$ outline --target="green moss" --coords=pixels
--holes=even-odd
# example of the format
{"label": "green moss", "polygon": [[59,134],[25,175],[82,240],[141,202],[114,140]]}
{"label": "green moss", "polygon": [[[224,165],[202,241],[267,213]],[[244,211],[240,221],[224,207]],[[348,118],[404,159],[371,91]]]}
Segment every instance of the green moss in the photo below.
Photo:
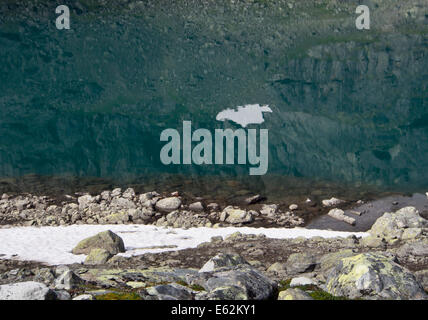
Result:
{"label": "green moss", "polygon": [[188,283],[183,280],[177,280],[176,283],[180,285],[188,287],[189,286]]}
{"label": "green moss", "polygon": [[190,288],[195,291],[205,291],[205,288],[197,284],[193,284],[195,285],[191,285]]}
{"label": "green moss", "polygon": [[187,287],[195,291],[205,291],[205,289],[201,286],[197,284],[190,285],[186,282],[183,280],[179,280],[174,282],[176,283],[183,286]]}
{"label": "green moss", "polygon": [[318,289],[318,290],[307,292],[314,300],[347,300],[347,298],[345,297],[340,297],[334,296],[322,290]]}
{"label": "green moss", "polygon": [[[317,285],[303,285],[305,286],[301,286],[293,287],[299,289],[306,292],[308,294],[315,300],[347,300],[347,298],[345,297],[341,297],[332,295],[316,286]],[[286,290],[290,288],[291,279],[286,279],[288,280],[283,280],[279,281],[278,292],[280,292]]]}
{"label": "green moss", "polygon": [[290,288],[291,279],[286,279],[288,280],[283,280],[279,281],[278,292],[280,292],[286,290]]}
{"label": "green moss", "polygon": [[141,296],[134,292],[112,292],[110,293],[104,294],[96,296],[96,300],[142,300]]}

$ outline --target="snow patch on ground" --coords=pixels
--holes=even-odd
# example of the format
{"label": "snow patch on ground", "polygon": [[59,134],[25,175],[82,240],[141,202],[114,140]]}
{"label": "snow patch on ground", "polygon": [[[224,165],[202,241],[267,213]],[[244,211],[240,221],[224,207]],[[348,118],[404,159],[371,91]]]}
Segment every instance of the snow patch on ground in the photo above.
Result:
{"label": "snow patch on ground", "polygon": [[237,231],[246,234],[264,234],[268,237],[278,239],[302,237],[309,238],[316,236],[327,238],[338,237],[346,237],[353,234],[359,237],[367,236],[367,233],[358,233],[298,228],[289,229],[285,228],[260,228],[242,227],[212,228],[194,228],[188,229],[166,228],[149,225],[73,225],[69,226],[35,227],[22,227],[0,228],[0,259],[16,259],[42,262],[52,265],[80,263],[84,261],[86,255],[75,255],[70,252],[79,241],[103,231],[110,230],[118,234],[123,240],[127,251],[119,255],[128,256],[139,255],[150,252],[155,253],[165,251],[172,251],[193,248],[203,242],[209,241],[214,236],[221,236],[225,237]]}

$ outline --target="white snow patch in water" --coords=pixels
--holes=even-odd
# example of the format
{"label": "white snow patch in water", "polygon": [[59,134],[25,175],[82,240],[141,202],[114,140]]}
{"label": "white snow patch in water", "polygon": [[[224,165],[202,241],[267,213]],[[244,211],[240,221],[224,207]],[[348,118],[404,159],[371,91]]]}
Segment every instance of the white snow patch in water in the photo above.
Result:
{"label": "white snow patch in water", "polygon": [[[237,231],[246,234],[263,234],[270,238],[280,239],[301,237],[310,238],[316,236],[327,238],[338,237],[346,237],[353,234],[359,237],[366,237],[367,233],[361,233],[344,232],[298,228],[260,228],[242,227],[212,228],[194,228],[188,229],[166,228],[149,225],[73,225],[69,226],[23,227],[0,228],[0,259],[11,259],[28,260],[42,262],[52,265],[80,263],[84,261],[86,255],[75,255],[70,252],[79,241],[103,231],[110,230],[122,237],[127,251],[119,255],[126,256],[140,255],[149,252],[153,253],[194,248],[202,242],[210,241],[211,237],[216,236],[225,237]],[[171,248],[165,246],[176,246]]]}
{"label": "white snow patch in water", "polygon": [[224,110],[217,114],[216,120],[221,121],[230,120],[240,125],[245,128],[249,124],[260,124],[264,122],[263,112],[272,112],[268,105],[252,104],[248,104],[250,105],[238,106],[236,110],[232,109],[228,109]]}

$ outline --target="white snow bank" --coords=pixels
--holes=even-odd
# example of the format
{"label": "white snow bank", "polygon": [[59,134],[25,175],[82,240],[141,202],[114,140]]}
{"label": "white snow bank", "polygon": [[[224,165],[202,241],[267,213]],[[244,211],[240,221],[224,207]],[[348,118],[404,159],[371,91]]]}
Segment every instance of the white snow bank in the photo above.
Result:
{"label": "white snow bank", "polygon": [[268,237],[277,239],[303,237],[310,238],[316,236],[327,238],[338,237],[346,237],[353,234],[359,237],[367,236],[367,233],[359,233],[318,230],[299,228],[290,229],[284,228],[252,228],[248,227],[208,228],[192,228],[187,230],[171,228],[162,228],[150,225],[72,225],[70,226],[40,227],[22,227],[0,228],[0,259],[15,259],[37,261],[53,265],[79,263],[84,261],[86,255],[75,255],[70,252],[79,241],[103,231],[110,230],[122,237],[127,251],[119,255],[128,256],[137,255],[149,252],[154,253],[158,252],[193,248],[203,242],[209,241],[212,236],[226,236],[238,231],[244,234],[264,234]]}

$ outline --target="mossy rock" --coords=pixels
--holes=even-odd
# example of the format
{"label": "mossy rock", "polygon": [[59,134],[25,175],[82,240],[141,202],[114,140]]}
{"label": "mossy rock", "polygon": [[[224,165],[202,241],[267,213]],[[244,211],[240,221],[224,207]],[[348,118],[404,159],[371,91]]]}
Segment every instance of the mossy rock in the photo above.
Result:
{"label": "mossy rock", "polygon": [[99,233],[92,237],[87,238],[79,242],[75,248],[72,251],[73,254],[89,254],[92,249],[104,249],[110,253],[110,254],[114,255],[121,252],[125,252],[125,247],[122,238],[117,235],[108,229],[107,231]]}

